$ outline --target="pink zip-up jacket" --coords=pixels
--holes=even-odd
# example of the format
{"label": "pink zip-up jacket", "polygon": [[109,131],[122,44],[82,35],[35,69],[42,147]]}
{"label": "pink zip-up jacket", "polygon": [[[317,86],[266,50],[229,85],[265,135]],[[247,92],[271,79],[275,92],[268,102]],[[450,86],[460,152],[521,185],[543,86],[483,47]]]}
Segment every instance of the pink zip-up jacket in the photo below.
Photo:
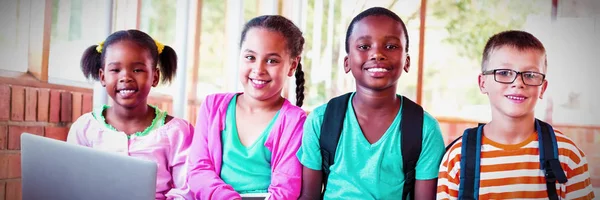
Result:
{"label": "pink zip-up jacket", "polygon": [[182,200],[191,198],[192,194],[189,190],[186,180],[187,164],[185,163],[193,134],[193,127],[185,120],[178,118],[174,118],[162,126],[155,129],[147,135],[128,139],[125,133],[112,130],[101,124],[91,113],[87,113],[76,120],[71,127],[68,135],[67,142],[89,147],[105,151],[112,152],[153,161],[158,164],[157,173],[156,192],[155,196],[156,200],[173,199]]}
{"label": "pink zip-up jacket", "polygon": [[[222,163],[222,150],[221,135],[225,126],[226,112],[228,105],[236,93],[229,93],[225,94],[215,94],[207,96],[198,114],[193,140],[189,150],[189,161],[188,184],[196,199],[207,200],[211,199],[227,200],[241,198],[237,192],[220,178]],[[303,130],[303,124],[306,118],[306,113],[300,108],[285,100],[278,118],[273,125],[272,130],[264,144],[272,153],[271,162],[271,183],[268,189],[272,199],[297,199],[301,191],[302,166],[295,155],[300,146]]]}

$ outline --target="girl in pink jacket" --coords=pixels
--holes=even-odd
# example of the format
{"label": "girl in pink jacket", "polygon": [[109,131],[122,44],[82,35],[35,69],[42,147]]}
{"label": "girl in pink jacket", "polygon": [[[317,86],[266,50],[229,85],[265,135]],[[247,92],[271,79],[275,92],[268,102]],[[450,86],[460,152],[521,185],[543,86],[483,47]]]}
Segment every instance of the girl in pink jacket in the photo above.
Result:
{"label": "girl in pink jacket", "polygon": [[[302,167],[295,155],[301,143],[301,137],[306,114],[300,107],[304,98],[304,75],[300,62],[304,41],[301,31],[289,20],[281,16],[270,15],[257,17],[246,23],[241,36],[240,79],[244,89],[244,93],[215,94],[207,96],[199,112],[195,128],[195,135],[190,148],[188,180],[190,189],[194,194],[194,199],[241,199],[240,193],[269,193],[272,199],[298,199],[301,188]],[[288,77],[296,76],[296,107],[281,96],[281,92]]]}
{"label": "girl in pink jacket", "polygon": [[98,45],[91,46],[84,52],[81,62],[83,73],[86,77],[100,81],[113,101],[113,106],[106,105],[83,115],[74,122],[69,131],[67,142],[81,145],[101,150],[144,159],[156,162],[157,166],[157,175],[155,199],[190,199],[191,195],[186,182],[187,153],[193,136],[193,127],[183,119],[173,117],[153,106],[147,104],[147,98],[152,87],[156,87],[160,81],[168,82],[175,76],[177,55],[171,47],[158,43],[145,33],[137,30],[124,30],[113,33],[104,41]]}

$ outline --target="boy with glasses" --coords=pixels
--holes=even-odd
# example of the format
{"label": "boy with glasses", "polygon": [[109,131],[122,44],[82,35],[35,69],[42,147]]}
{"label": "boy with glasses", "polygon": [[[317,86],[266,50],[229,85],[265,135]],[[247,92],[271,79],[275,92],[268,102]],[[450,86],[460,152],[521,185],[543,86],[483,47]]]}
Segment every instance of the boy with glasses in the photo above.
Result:
{"label": "boy with glasses", "polygon": [[538,99],[542,99],[548,84],[545,75],[547,68],[546,53],[543,44],[531,34],[521,31],[505,31],[490,37],[484,49],[482,64],[482,72],[478,77],[480,91],[489,97],[492,111],[492,120],[488,123],[472,129],[467,129],[462,137],[449,146],[440,166],[437,199],[593,199],[594,195],[590,181],[587,162],[584,154],[568,137],[557,131],[553,131],[550,125],[534,117],[534,108]]}

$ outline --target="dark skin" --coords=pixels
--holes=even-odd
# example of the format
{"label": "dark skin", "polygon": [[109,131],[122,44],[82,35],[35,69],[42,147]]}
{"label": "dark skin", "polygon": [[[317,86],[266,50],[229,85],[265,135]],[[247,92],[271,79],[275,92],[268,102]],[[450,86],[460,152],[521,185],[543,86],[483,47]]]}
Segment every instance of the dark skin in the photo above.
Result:
{"label": "dark skin", "polygon": [[[365,137],[372,145],[381,138],[393,121],[400,108],[400,100],[396,94],[398,80],[403,72],[408,72],[410,68],[410,58],[405,51],[406,42],[403,29],[400,23],[386,16],[370,16],[356,22],[349,39],[349,51],[344,60],[344,68],[347,73],[351,71],[356,81],[356,92],[352,102],[358,122]],[[322,170],[314,170],[304,167],[301,199],[321,199]],[[437,179],[430,180],[416,180],[415,187],[415,199],[436,199]]]}
{"label": "dark skin", "polygon": [[[112,44],[105,50],[105,60],[103,68],[100,71],[100,79],[101,83],[106,89],[108,94],[114,102],[113,106],[105,110],[104,115],[107,123],[119,131],[121,131],[128,135],[143,131],[152,124],[152,120],[156,117],[154,109],[147,105],[147,98],[151,88],[158,85],[159,77],[159,71],[154,64],[147,49],[140,46],[130,41],[123,41]],[[173,116],[167,116],[165,123],[171,120]]]}

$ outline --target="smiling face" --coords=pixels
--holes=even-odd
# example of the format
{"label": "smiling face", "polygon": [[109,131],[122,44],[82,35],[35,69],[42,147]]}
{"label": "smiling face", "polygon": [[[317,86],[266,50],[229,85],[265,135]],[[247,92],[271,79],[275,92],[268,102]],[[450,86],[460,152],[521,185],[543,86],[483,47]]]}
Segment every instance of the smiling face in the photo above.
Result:
{"label": "smiling face", "polygon": [[280,32],[273,31],[263,28],[251,28],[247,33],[244,41],[241,47],[241,64],[240,79],[244,88],[244,92],[253,98],[259,100],[265,100],[279,97],[284,84],[288,77],[291,77],[300,58],[291,58],[287,45],[286,40]]}
{"label": "smiling face", "polygon": [[410,58],[405,50],[406,41],[401,23],[386,16],[368,16],[355,23],[351,34],[348,39],[349,49],[348,56],[345,57],[344,66],[346,73],[351,72],[356,80],[357,87],[373,90],[382,90],[390,88],[395,88],[398,80],[403,71],[408,72],[410,64]]}
{"label": "smiling face", "polygon": [[114,101],[117,106],[121,106],[127,108],[133,108],[142,105],[146,105],[147,99],[150,89],[158,84],[159,76],[158,68],[156,68],[150,54],[147,49],[143,48],[135,43],[127,40],[114,43],[106,48],[105,54],[104,65],[100,72],[100,77],[102,85],[104,85],[108,94]]}
{"label": "smiling face", "polygon": [[[513,79],[505,77],[514,75],[514,72],[508,71],[501,71],[496,74],[496,80],[493,74],[484,75],[484,74],[479,75],[479,85],[481,92],[488,95],[492,109],[492,114],[507,116],[513,118],[519,118],[533,116],[535,107],[537,100],[542,98],[547,86],[548,82],[544,80],[540,86],[531,85],[534,81],[526,79],[531,79],[535,78],[533,74],[522,76],[522,74],[518,74],[512,83],[502,83],[504,78],[509,82]],[[535,72],[545,74],[545,53],[541,51],[529,49],[520,50],[510,46],[502,46],[495,49],[490,52],[489,59],[485,65],[485,71],[489,71],[501,69],[513,70],[519,72]],[[526,80],[530,85],[525,84]]]}

